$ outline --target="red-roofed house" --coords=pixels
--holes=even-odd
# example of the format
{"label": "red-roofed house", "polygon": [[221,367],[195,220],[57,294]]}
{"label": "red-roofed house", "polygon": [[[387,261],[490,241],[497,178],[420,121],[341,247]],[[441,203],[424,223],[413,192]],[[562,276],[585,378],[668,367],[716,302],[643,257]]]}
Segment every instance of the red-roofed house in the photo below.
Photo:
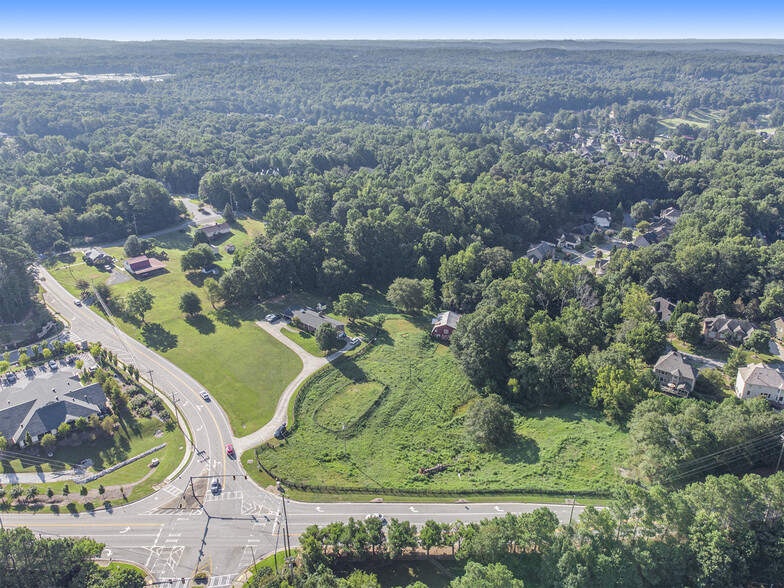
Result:
{"label": "red-roofed house", "polygon": [[152,258],[143,255],[127,259],[124,262],[124,268],[130,273],[138,277],[145,277],[153,274],[166,268],[166,265],[158,259]]}
{"label": "red-roofed house", "polygon": [[452,333],[461,317],[461,315],[450,311],[446,311],[439,314],[436,318],[432,320],[431,336],[435,338],[447,341],[450,340]]}

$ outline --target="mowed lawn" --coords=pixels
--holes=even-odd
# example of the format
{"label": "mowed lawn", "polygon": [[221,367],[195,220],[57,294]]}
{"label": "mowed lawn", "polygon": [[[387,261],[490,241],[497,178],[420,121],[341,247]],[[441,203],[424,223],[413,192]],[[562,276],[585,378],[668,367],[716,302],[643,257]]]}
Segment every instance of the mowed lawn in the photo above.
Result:
{"label": "mowed lawn", "polygon": [[[482,452],[465,437],[463,421],[468,407],[478,394],[466,379],[448,347],[431,341],[428,334],[429,321],[424,317],[413,320],[390,314],[376,345],[355,359],[345,360],[315,375],[303,388],[296,414],[297,427],[284,446],[261,452],[262,463],[280,478],[317,485],[327,485],[425,489],[531,489],[563,493],[591,491],[605,492],[622,483],[618,468],[626,459],[627,434],[605,422],[597,411],[571,406],[517,413],[515,441],[500,452]],[[445,463],[449,469],[431,476],[416,473],[419,468],[428,468]],[[344,439],[350,459],[344,459]],[[346,423],[346,433],[342,433],[342,423]]]}
{"label": "mowed lawn", "polygon": [[[204,275],[199,273],[187,275],[180,270],[180,257],[192,244],[191,228],[188,232],[176,231],[157,238],[168,255],[167,272],[141,281],[133,279],[112,285],[112,296],[119,299],[142,283],[155,297],[152,310],[145,316],[146,324],[117,320],[123,330],[166,357],[198,380],[215,398],[227,412],[234,434],[240,436],[251,433],[265,424],[272,417],[280,395],[287,385],[301,370],[302,364],[296,354],[254,324],[265,316],[263,309],[257,306],[243,309],[212,309],[203,288]],[[52,275],[70,291],[77,296],[76,281],[80,278],[107,281],[109,273],[83,264],[65,267],[59,262],[51,269]],[[216,241],[221,251],[218,265],[227,268],[231,266],[231,257],[223,248],[230,243],[239,248],[264,230],[260,221],[245,219],[235,228],[231,237]],[[178,308],[181,293],[186,290],[196,291],[202,300],[203,310],[201,314],[187,320]],[[125,256],[121,247],[105,249],[119,261]],[[115,274],[122,277],[127,275],[116,270]]]}

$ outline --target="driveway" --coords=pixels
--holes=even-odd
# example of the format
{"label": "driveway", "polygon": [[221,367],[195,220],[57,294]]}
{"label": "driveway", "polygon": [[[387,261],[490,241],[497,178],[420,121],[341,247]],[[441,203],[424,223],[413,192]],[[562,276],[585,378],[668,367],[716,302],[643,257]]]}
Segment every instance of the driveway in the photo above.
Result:
{"label": "driveway", "polygon": [[699,364],[699,367],[705,367],[719,369],[723,369],[727,363],[724,361],[713,359],[707,357],[694,354],[683,351],[679,351],[683,356],[689,359],[694,363]]}
{"label": "driveway", "polygon": [[202,226],[206,224],[216,222],[222,219],[222,215],[211,206],[206,206],[200,211],[198,205],[190,200],[187,196],[182,198],[175,198],[184,205],[186,209],[193,219],[193,223],[197,226]]}
{"label": "driveway", "polygon": [[314,373],[342,355],[343,351],[338,351],[327,357],[315,357],[281,333],[281,328],[286,325],[284,321],[276,320],[273,324],[266,321],[259,321],[255,324],[277,340],[295,352],[299,357],[303,364],[302,370],[284,390],[278,402],[274,417],[267,425],[256,431],[240,438],[235,438],[233,442],[237,454],[241,454],[245,451],[257,446],[271,438],[279,425],[287,422],[287,416],[288,406],[292,398],[301,384]]}

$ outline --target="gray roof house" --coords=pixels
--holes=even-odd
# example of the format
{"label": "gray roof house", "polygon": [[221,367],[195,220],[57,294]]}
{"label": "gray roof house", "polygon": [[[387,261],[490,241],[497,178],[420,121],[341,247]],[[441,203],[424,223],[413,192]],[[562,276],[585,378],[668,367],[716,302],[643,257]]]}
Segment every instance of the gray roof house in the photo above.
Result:
{"label": "gray roof house", "polygon": [[665,209],[660,212],[660,218],[665,220],[671,224],[676,224],[682,214],[681,210],[675,207],[670,207]]}
{"label": "gray roof house", "polygon": [[735,387],[735,393],[738,398],[749,399],[761,396],[778,405],[784,404],[784,377],[779,371],[759,363],[749,365],[739,368],[736,378]]}
{"label": "gray roof house", "polygon": [[9,442],[23,446],[28,431],[34,442],[39,440],[47,433],[54,433],[62,423],[71,423],[81,417],[87,418],[94,414],[100,415],[106,412],[107,400],[100,384],[96,383],[82,387],[77,377],[70,378],[63,376],[47,380],[37,377],[33,380],[20,383],[20,386],[14,386],[3,389],[2,400],[3,404],[0,410],[0,432]]}
{"label": "gray roof house", "polygon": [[612,218],[612,214],[607,210],[601,209],[592,215],[593,222],[597,227],[606,228],[610,226]]}
{"label": "gray roof house", "polygon": [[554,253],[554,247],[550,244],[544,241],[543,241],[538,244],[529,248],[526,253],[526,256],[531,262],[536,263],[552,257]]}
{"label": "gray roof house", "polygon": [[318,327],[325,323],[331,324],[338,332],[342,332],[346,324],[328,316],[320,311],[314,311],[310,308],[296,307],[288,307],[282,312],[283,316],[293,321],[296,317],[302,325],[302,328],[308,332],[314,333]]}
{"label": "gray roof house", "polygon": [[659,297],[653,299],[653,307],[659,320],[665,322],[669,321],[673,311],[675,310],[676,304],[674,304],[665,298]]}
{"label": "gray roof house", "polygon": [[654,367],[654,373],[662,386],[668,388],[675,394],[687,396],[692,392],[697,379],[698,371],[691,365],[686,362],[684,356],[677,351],[672,351],[659,358]]}
{"label": "gray roof house", "polygon": [[742,343],[757,327],[751,322],[740,319],[732,319],[723,314],[716,317],[704,318],[702,336],[708,341],[725,341],[731,343]]}
{"label": "gray roof house", "polygon": [[784,317],[777,317],[770,322],[770,328],[771,336],[781,340],[784,339]]}

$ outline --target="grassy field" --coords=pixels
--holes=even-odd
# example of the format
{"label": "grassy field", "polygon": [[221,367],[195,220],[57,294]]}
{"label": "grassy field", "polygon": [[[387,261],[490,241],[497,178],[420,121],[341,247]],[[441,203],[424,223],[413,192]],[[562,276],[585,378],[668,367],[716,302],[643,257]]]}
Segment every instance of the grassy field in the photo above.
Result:
{"label": "grassy field", "polygon": [[[234,434],[240,436],[250,433],[262,426],[272,417],[280,394],[301,369],[302,363],[295,354],[254,324],[265,316],[265,310],[259,306],[243,309],[212,309],[204,291],[202,274],[187,275],[180,270],[180,257],[191,246],[192,238],[190,232],[176,231],[157,238],[168,255],[167,273],[149,278],[142,282],[155,296],[153,308],[145,317],[147,324],[118,320],[122,329],[179,366],[205,386],[227,412]],[[74,295],[78,293],[75,285],[78,278],[107,281],[109,273],[84,264],[66,266],[61,259],[51,264],[52,275]],[[217,263],[224,268],[231,267],[231,257],[224,250],[225,244],[233,244],[239,248],[264,230],[261,222],[246,218],[239,224],[231,236],[214,242],[220,246],[221,256]],[[203,313],[187,320],[178,308],[180,294],[186,290],[196,291],[202,299]],[[113,297],[120,298],[139,285],[138,281],[131,279],[112,286]],[[124,256],[122,248],[108,248],[107,252],[119,260]]]}
{"label": "grassy field", "polygon": [[286,337],[294,342],[313,356],[322,357],[324,356],[324,352],[319,349],[314,336],[312,334],[302,331],[287,327],[281,328],[281,333]]}
{"label": "grassy field", "polygon": [[682,118],[674,117],[660,120],[660,124],[668,130],[672,130],[680,124],[688,124],[693,127],[702,128],[708,127],[713,121],[717,121],[721,119],[725,113],[725,110],[697,108],[690,112],[687,118]]}
{"label": "grassy field", "polygon": [[[482,452],[466,440],[462,425],[466,407],[477,396],[447,347],[429,340],[427,316],[412,320],[391,313],[375,346],[356,359],[347,359],[316,374],[301,390],[302,399],[296,413],[297,428],[284,446],[262,453],[263,464],[282,478],[319,485],[359,486],[457,490],[466,489],[533,488],[555,491],[605,491],[622,482],[615,468],[625,460],[627,435],[604,422],[598,413],[583,408],[567,407],[517,414],[515,441],[499,453]],[[376,382],[390,389],[379,405],[364,418],[360,426],[348,425],[344,438],[350,459],[344,459],[342,431],[332,432],[317,425],[313,416],[323,425],[344,422],[373,402]],[[416,470],[438,464],[447,464],[450,468],[429,478]]]}

